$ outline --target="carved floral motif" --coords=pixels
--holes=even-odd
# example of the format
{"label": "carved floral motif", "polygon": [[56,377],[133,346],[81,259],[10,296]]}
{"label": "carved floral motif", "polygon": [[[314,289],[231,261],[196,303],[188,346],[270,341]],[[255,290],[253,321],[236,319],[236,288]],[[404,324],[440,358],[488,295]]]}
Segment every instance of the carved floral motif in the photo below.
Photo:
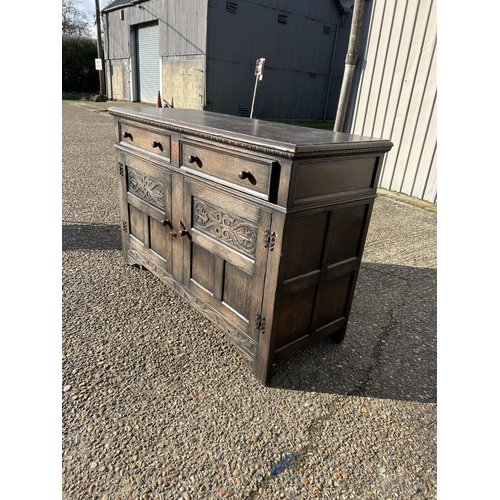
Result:
{"label": "carved floral motif", "polygon": [[163,184],[159,181],[142,174],[140,174],[129,168],[128,171],[128,188],[130,192],[147,202],[163,210],[165,201]]}
{"label": "carved floral motif", "polygon": [[204,232],[209,235],[217,238],[223,240],[224,244],[231,246],[237,250],[252,256],[256,249],[257,232],[257,228],[253,225],[237,217],[223,211],[219,208],[205,202],[196,199],[194,206],[194,227]]}

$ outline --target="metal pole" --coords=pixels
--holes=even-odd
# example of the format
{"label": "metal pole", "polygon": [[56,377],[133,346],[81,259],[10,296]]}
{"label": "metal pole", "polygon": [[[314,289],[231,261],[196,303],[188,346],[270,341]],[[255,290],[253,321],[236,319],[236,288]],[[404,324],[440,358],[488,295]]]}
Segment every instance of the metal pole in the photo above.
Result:
{"label": "metal pole", "polygon": [[104,69],[103,50],[101,29],[100,14],[99,0],[95,0],[96,17],[97,33],[97,40],[98,58],[101,59],[102,67],[103,69],[99,70],[99,74],[100,88],[99,95],[104,97],[105,93],[105,80]]}
{"label": "metal pole", "polygon": [[343,25],[344,21],[344,16],[342,16],[342,20],[341,24],[337,25],[336,28],[334,43],[332,53],[332,58],[331,60],[329,76],[325,101],[324,112],[323,117],[323,121],[326,121],[329,96],[333,71],[334,62],[336,50],[338,36],[339,28]]}
{"label": "metal pole", "polygon": [[259,75],[256,75],[256,79],[255,84],[253,97],[251,109],[250,116],[250,118],[253,118],[253,113],[255,100],[257,87],[258,83]]}
{"label": "metal pole", "polygon": [[354,0],[353,15],[350,34],[348,50],[346,55],[345,68],[334,127],[334,132],[342,132],[343,130],[346,113],[351,89],[354,71],[357,62],[358,48],[365,4],[365,0]]}

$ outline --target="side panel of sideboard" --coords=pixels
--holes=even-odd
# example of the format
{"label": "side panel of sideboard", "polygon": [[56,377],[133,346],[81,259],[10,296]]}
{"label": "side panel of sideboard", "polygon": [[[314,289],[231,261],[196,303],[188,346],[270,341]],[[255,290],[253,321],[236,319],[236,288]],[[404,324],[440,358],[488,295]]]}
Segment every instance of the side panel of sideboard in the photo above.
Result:
{"label": "side panel of sideboard", "polygon": [[[264,303],[274,303],[273,310],[267,312],[268,345],[261,341],[258,364],[258,378],[265,384],[269,383],[272,369],[272,364],[303,349],[308,345],[328,336],[339,343],[344,339],[372,211],[383,155],[358,155],[354,157],[327,158],[300,161],[293,165],[291,194],[288,201],[293,205],[284,216],[282,228],[282,241],[278,236],[277,240],[280,250],[280,260],[270,258],[268,266],[269,279],[273,275],[276,287],[274,300],[265,297]],[[277,266],[274,272],[269,266]]]}

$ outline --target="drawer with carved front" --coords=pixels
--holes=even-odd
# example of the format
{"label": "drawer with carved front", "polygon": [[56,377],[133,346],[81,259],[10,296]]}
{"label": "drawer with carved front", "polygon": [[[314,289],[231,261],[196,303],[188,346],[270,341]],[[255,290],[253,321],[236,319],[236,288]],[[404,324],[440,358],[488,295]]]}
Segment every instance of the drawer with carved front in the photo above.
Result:
{"label": "drawer with carved front", "polygon": [[170,160],[171,148],[171,139],[170,135],[163,132],[152,129],[144,129],[124,122],[120,122],[119,125],[120,143],[134,146],[143,150],[163,156]]}
{"label": "drawer with carved front", "polygon": [[272,202],[275,195],[279,165],[271,159],[250,155],[244,155],[239,153],[181,139],[179,143],[180,154],[179,155],[180,167],[202,177],[214,179],[218,183],[253,195]]}

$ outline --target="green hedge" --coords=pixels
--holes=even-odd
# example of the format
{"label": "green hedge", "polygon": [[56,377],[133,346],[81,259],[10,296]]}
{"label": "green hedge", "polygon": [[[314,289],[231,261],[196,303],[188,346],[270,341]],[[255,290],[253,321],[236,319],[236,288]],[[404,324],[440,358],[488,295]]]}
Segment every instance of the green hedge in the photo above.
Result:
{"label": "green hedge", "polygon": [[62,92],[85,92],[99,94],[99,73],[95,68],[95,60],[97,57],[97,41],[87,38],[63,36],[62,39]]}

